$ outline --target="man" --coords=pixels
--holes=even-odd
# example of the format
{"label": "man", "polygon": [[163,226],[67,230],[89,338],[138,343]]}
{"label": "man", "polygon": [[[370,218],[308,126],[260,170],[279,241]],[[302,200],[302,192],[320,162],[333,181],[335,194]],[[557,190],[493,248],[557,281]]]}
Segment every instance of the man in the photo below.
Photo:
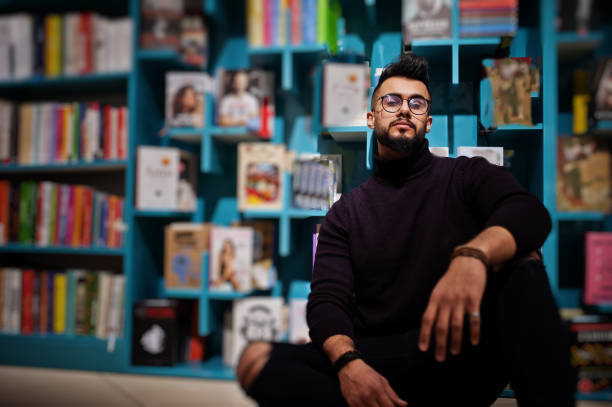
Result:
{"label": "man", "polygon": [[551,227],[549,215],[538,199],[523,190],[505,168],[493,165],[481,158],[442,158],[431,155],[425,135],[432,125],[427,61],[409,53],[385,69],[375,89],[367,119],[377,139],[376,173],[366,182],[344,195],[330,210],[321,226],[307,314],[312,344],[302,345],[255,343],[246,348],[237,367],[237,378],[250,395],[262,405],[283,405],[418,406],[452,405],[483,406],[492,404],[509,381],[512,385],[521,406],[573,406],[573,394],[567,345],[543,265],[536,251],[543,243]]}

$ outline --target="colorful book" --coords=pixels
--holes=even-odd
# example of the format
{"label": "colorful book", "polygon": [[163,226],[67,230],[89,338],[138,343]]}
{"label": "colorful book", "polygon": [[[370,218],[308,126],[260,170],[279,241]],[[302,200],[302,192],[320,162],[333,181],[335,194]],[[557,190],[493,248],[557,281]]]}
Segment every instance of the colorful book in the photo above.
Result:
{"label": "colorful book", "polygon": [[67,277],[65,272],[58,272],[53,275],[53,317],[53,333],[58,334],[64,334],[66,331],[66,311],[67,289]]}
{"label": "colorful book", "polygon": [[234,291],[243,292],[249,292],[252,288],[251,273],[253,257],[253,229],[246,227],[221,227],[213,226],[210,233],[210,246],[209,287],[210,291],[219,291],[230,292]]}

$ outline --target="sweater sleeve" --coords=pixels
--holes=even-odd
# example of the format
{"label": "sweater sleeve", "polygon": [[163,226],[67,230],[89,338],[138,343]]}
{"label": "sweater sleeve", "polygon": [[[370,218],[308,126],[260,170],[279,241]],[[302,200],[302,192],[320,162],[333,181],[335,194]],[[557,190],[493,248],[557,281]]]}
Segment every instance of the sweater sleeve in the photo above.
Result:
{"label": "sweater sleeve", "polygon": [[464,177],[463,181],[466,198],[474,204],[484,220],[484,227],[499,226],[506,228],[514,237],[517,247],[516,256],[523,255],[542,246],[551,229],[551,221],[549,213],[537,197],[525,191],[506,168],[492,164],[480,157],[468,159],[465,165]]}
{"label": "sweater sleeve", "polygon": [[319,234],[310,294],[307,307],[307,320],[310,331],[310,336],[315,346],[321,348],[326,339],[333,335],[340,334],[354,338],[352,314],[353,272],[349,246],[349,216],[346,209],[344,195],[330,210],[322,223]]}

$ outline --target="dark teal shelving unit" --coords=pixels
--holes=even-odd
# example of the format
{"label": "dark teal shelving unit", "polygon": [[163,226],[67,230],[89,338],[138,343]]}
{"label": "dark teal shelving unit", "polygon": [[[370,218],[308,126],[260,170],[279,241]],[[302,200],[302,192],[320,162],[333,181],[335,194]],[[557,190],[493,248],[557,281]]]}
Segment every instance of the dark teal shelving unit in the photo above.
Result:
{"label": "dark teal shelving unit", "polygon": [[[89,75],[81,77],[38,78],[0,82],[0,97],[34,100],[39,89],[46,96],[76,91],[103,92],[110,90],[124,94],[130,111],[129,159],[124,161],[0,167],[0,176],[82,173],[95,177],[99,171],[119,173],[118,178],[125,186],[125,248],[117,249],[41,247],[10,244],[0,248],[0,254],[21,253],[119,257],[126,277],[125,339],[119,341],[113,353],[106,352],[106,342],[91,337],[0,335],[0,363],[48,366],[215,379],[235,379],[232,370],[221,363],[219,338],[222,327],[222,311],[231,305],[231,300],[248,294],[211,293],[206,290],[166,290],[163,284],[163,227],[174,221],[193,221],[223,224],[249,219],[273,219],[277,225],[276,262],[280,283],[266,295],[287,295],[291,281],[309,281],[312,264],[312,226],[326,215],[326,211],[293,209],[289,189],[285,188],[283,210],[238,212],[236,196],[236,142],[256,139],[244,128],[222,128],[215,125],[213,96],[207,95],[204,129],[167,129],[164,122],[165,72],[172,70],[196,70],[182,62],[177,52],[166,50],[140,50],[137,35],[133,35],[133,69],[129,72]],[[564,286],[559,234],[561,227],[577,224],[595,224],[609,231],[610,218],[600,213],[558,213],[555,192],[557,135],[571,126],[571,113],[560,108],[559,94],[568,83],[558,83],[560,65],[595,55],[610,54],[608,26],[586,36],[555,32],[556,5],[554,1],[521,2],[520,30],[509,47],[509,56],[529,56],[540,66],[541,92],[533,95],[534,127],[507,125],[490,131],[488,142],[516,151],[511,170],[524,187],[541,198],[552,215],[554,229],[542,249],[551,283],[560,306],[579,306],[582,290],[580,286]],[[274,138],[268,142],[283,143],[296,152],[343,154],[343,190],[347,192],[370,176],[375,141],[371,130],[364,126],[321,127],[321,62],[331,57],[326,45],[250,48],[245,37],[244,0],[202,0],[202,8],[210,25],[210,59],[207,72],[214,76],[218,69],[263,68],[275,71],[276,79]],[[431,146],[449,147],[451,157],[459,146],[487,145],[487,140],[478,136],[478,124],[484,116],[481,110],[489,103],[481,90],[480,75],[481,59],[492,57],[501,50],[501,38],[459,38],[458,31],[459,12],[456,0],[453,4],[453,31],[450,39],[413,42],[410,49],[430,60],[434,104],[432,131],[427,135]],[[134,366],[131,362],[132,307],[137,301],[153,297],[199,300],[199,332],[210,336],[209,357],[205,362],[167,367]],[[194,212],[134,210],[135,154],[138,145],[162,145],[186,148],[199,158],[198,205]],[[402,52],[401,27],[401,2],[342,1],[344,16],[338,45],[344,57],[368,59],[372,70],[370,93],[375,85],[375,71],[395,59]],[[138,33],[140,24],[139,0],[107,2],[99,0],[88,3],[86,8],[131,16],[134,23],[134,33]],[[0,2],[0,11],[65,11],[82,6],[75,2],[55,1],[56,8],[40,0],[23,3],[13,0]],[[612,133],[612,122],[599,122],[593,130],[605,134]],[[291,174],[284,173],[285,185],[291,185]],[[612,311],[609,307],[600,307],[603,312]],[[609,395],[592,396],[606,399]]]}

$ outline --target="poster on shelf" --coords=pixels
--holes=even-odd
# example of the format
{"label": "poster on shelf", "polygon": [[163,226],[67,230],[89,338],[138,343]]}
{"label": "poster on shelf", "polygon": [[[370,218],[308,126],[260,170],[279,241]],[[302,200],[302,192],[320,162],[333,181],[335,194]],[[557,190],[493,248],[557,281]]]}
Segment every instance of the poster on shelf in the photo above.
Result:
{"label": "poster on shelf", "polygon": [[166,289],[186,288],[200,289],[202,282],[202,254],[209,251],[209,241],[211,225],[203,223],[183,222],[175,222],[165,226],[164,276],[164,284]]}
{"label": "poster on shelf", "polygon": [[585,279],[584,300],[585,304],[592,305],[612,305],[612,233],[608,232],[585,232]]}
{"label": "poster on shelf", "polygon": [[140,24],[140,47],[143,49],[170,49],[178,51],[180,46],[181,20],[184,10],[184,4],[183,0],[142,0],[140,13],[141,17]]}
{"label": "poster on shelf", "polygon": [[229,227],[215,226],[211,228],[210,239],[209,290],[219,292],[247,292],[253,290],[251,275],[253,264],[253,229],[249,227]]}
{"label": "poster on shelf", "polygon": [[504,147],[485,147],[457,146],[457,156],[476,157],[483,157],[492,164],[500,166],[504,165],[503,159],[504,159]]}
{"label": "poster on shelf", "polygon": [[369,68],[366,64],[336,63],[327,62],[323,64],[323,92],[321,122],[323,127],[344,126],[366,126],[366,116],[368,108],[369,76]]}

